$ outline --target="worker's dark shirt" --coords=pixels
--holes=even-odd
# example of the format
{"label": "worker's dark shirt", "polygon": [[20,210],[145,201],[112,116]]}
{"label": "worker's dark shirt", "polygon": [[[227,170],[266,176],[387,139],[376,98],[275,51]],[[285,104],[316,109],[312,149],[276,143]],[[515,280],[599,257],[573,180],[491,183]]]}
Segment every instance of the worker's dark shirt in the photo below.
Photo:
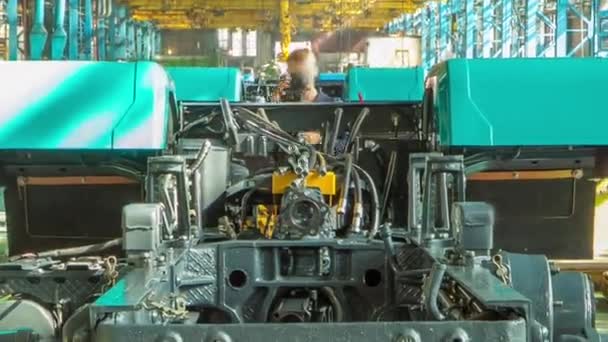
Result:
{"label": "worker's dark shirt", "polygon": [[314,101],[314,102],[318,103],[319,102],[335,102],[338,100],[334,98],[327,95],[321,91],[319,89],[317,96]]}

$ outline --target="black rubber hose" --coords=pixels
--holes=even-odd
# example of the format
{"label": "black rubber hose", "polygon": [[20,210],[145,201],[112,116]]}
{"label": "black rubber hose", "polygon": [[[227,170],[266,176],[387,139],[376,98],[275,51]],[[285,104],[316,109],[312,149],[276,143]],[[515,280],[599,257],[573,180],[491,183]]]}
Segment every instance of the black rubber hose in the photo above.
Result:
{"label": "black rubber hose", "polygon": [[384,219],[386,208],[387,207],[393,180],[396,167],[397,155],[396,151],[392,151],[390,155],[389,164],[388,162],[387,172],[384,184],[383,191],[383,199],[382,199],[380,215],[381,220]]}
{"label": "black rubber hose", "polygon": [[356,137],[359,133],[362,124],[370,112],[369,108],[366,107],[361,110],[354,123],[347,141],[345,151],[350,151],[350,147]]}
{"label": "black rubber hose", "polygon": [[380,219],[380,206],[378,194],[376,187],[372,178],[366,171],[354,163],[353,165],[361,175],[365,178],[369,188],[372,198],[371,208],[372,216],[372,223],[369,235],[369,239],[373,239],[378,232]]}
{"label": "black rubber hose", "polygon": [[342,322],[344,319],[344,311],[340,302],[335,294],[334,290],[332,288],[328,287],[321,287],[322,292],[327,298],[330,302],[333,308],[335,313],[335,318],[334,316],[336,322]]}
{"label": "black rubber hose", "polygon": [[434,263],[429,274],[429,277],[425,284],[423,291],[424,299],[424,304],[427,310],[427,315],[429,315],[429,318],[440,321],[444,320],[445,316],[440,312],[438,305],[438,300],[439,292],[442,282],[444,274],[446,269],[446,265],[439,263]]}
{"label": "black rubber hose", "polygon": [[334,122],[332,126],[333,131],[332,132],[331,138],[328,145],[327,153],[331,155],[335,155],[335,147],[340,127],[343,114],[343,109],[341,108],[337,108],[334,114]]}

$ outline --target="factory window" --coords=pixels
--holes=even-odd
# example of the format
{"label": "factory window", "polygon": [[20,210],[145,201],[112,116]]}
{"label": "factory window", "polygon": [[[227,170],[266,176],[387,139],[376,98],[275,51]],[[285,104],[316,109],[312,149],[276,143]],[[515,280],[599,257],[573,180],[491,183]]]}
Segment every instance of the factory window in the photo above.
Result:
{"label": "factory window", "polygon": [[237,29],[232,32],[232,36],[231,55],[237,57],[241,57],[243,54],[243,33],[241,29]]}
{"label": "factory window", "polygon": [[218,45],[220,49],[228,50],[229,46],[229,33],[228,29],[218,29]]}
{"label": "factory window", "polygon": [[246,56],[250,56],[255,57],[257,53],[257,35],[255,30],[247,31],[245,45],[246,43]]}

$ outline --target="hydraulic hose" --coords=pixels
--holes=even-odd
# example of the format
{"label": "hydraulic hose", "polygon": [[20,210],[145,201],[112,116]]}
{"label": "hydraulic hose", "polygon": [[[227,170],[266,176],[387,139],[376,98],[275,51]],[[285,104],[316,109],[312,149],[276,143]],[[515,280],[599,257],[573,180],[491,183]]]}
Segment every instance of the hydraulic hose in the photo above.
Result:
{"label": "hydraulic hose", "polygon": [[366,171],[357,165],[353,164],[354,168],[365,178],[369,188],[372,198],[371,208],[372,216],[372,223],[368,237],[370,240],[373,239],[378,232],[380,219],[380,206],[378,194],[376,187],[372,178]]}
{"label": "hydraulic hose", "polygon": [[343,185],[341,189],[337,207],[337,212],[339,221],[343,222],[344,217],[346,210],[347,203],[350,184],[350,181],[353,164],[352,161],[352,155],[348,154],[345,159],[344,168],[344,180]]}
{"label": "hydraulic hose", "polygon": [[350,151],[350,147],[354,140],[356,138],[359,133],[362,124],[370,112],[369,108],[366,107],[361,110],[354,123],[350,134],[347,141],[345,151]]}
{"label": "hydraulic hose", "polygon": [[329,287],[322,287],[321,290],[322,292],[327,298],[330,302],[335,312],[335,321],[338,322],[342,322],[344,319],[344,312],[342,306],[337,297],[333,289]]}
{"label": "hydraulic hose", "polygon": [[425,284],[423,291],[424,299],[424,305],[430,318],[441,321],[445,319],[445,317],[440,311],[438,305],[438,301],[439,293],[444,274],[446,269],[446,265],[439,263],[434,263],[429,274],[429,277]]}
{"label": "hydraulic hose", "polygon": [[332,126],[333,131],[328,145],[327,152],[328,154],[333,155],[335,154],[335,147],[340,127],[343,114],[343,109],[341,108],[337,108],[334,114],[334,122]]}
{"label": "hydraulic hose", "polygon": [[195,161],[189,169],[190,173],[194,172],[195,171],[200,167],[208,155],[211,149],[212,144],[209,140],[205,140],[195,160]]}
{"label": "hydraulic hose", "polygon": [[351,226],[351,233],[357,234],[361,232],[362,218],[363,213],[361,181],[359,173],[356,169],[352,169],[352,176],[355,189],[354,196],[353,212]]}
{"label": "hydraulic hose", "polygon": [[384,185],[383,192],[383,197],[381,205],[380,218],[384,220],[384,217],[389,198],[390,192],[392,185],[393,180],[396,167],[397,155],[396,151],[392,151],[390,155],[389,163],[387,168],[387,172]]}

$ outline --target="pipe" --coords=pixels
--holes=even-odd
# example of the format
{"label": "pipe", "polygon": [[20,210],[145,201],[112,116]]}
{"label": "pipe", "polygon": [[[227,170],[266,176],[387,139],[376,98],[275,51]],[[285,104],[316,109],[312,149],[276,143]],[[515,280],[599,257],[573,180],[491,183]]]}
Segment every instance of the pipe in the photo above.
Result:
{"label": "pipe", "polygon": [[7,13],[9,29],[9,60],[17,60],[18,56],[18,0],[8,0],[7,9]]}
{"label": "pipe", "polygon": [[431,271],[423,289],[424,305],[427,311],[427,315],[432,319],[440,321],[444,320],[445,316],[440,312],[438,305],[438,298],[441,285],[446,268],[446,264],[437,263],[437,262],[432,265]]}
{"label": "pipe", "polygon": [[42,56],[47,37],[47,32],[44,26],[45,4],[44,0],[35,0],[33,21],[31,30],[30,35],[30,59],[34,60],[38,60],[42,59]]}
{"label": "pipe", "polygon": [[52,34],[51,55],[52,60],[60,60],[64,58],[65,54],[65,50],[67,39],[67,34],[65,30],[65,22],[66,0],[55,0],[55,23],[54,30]]}

